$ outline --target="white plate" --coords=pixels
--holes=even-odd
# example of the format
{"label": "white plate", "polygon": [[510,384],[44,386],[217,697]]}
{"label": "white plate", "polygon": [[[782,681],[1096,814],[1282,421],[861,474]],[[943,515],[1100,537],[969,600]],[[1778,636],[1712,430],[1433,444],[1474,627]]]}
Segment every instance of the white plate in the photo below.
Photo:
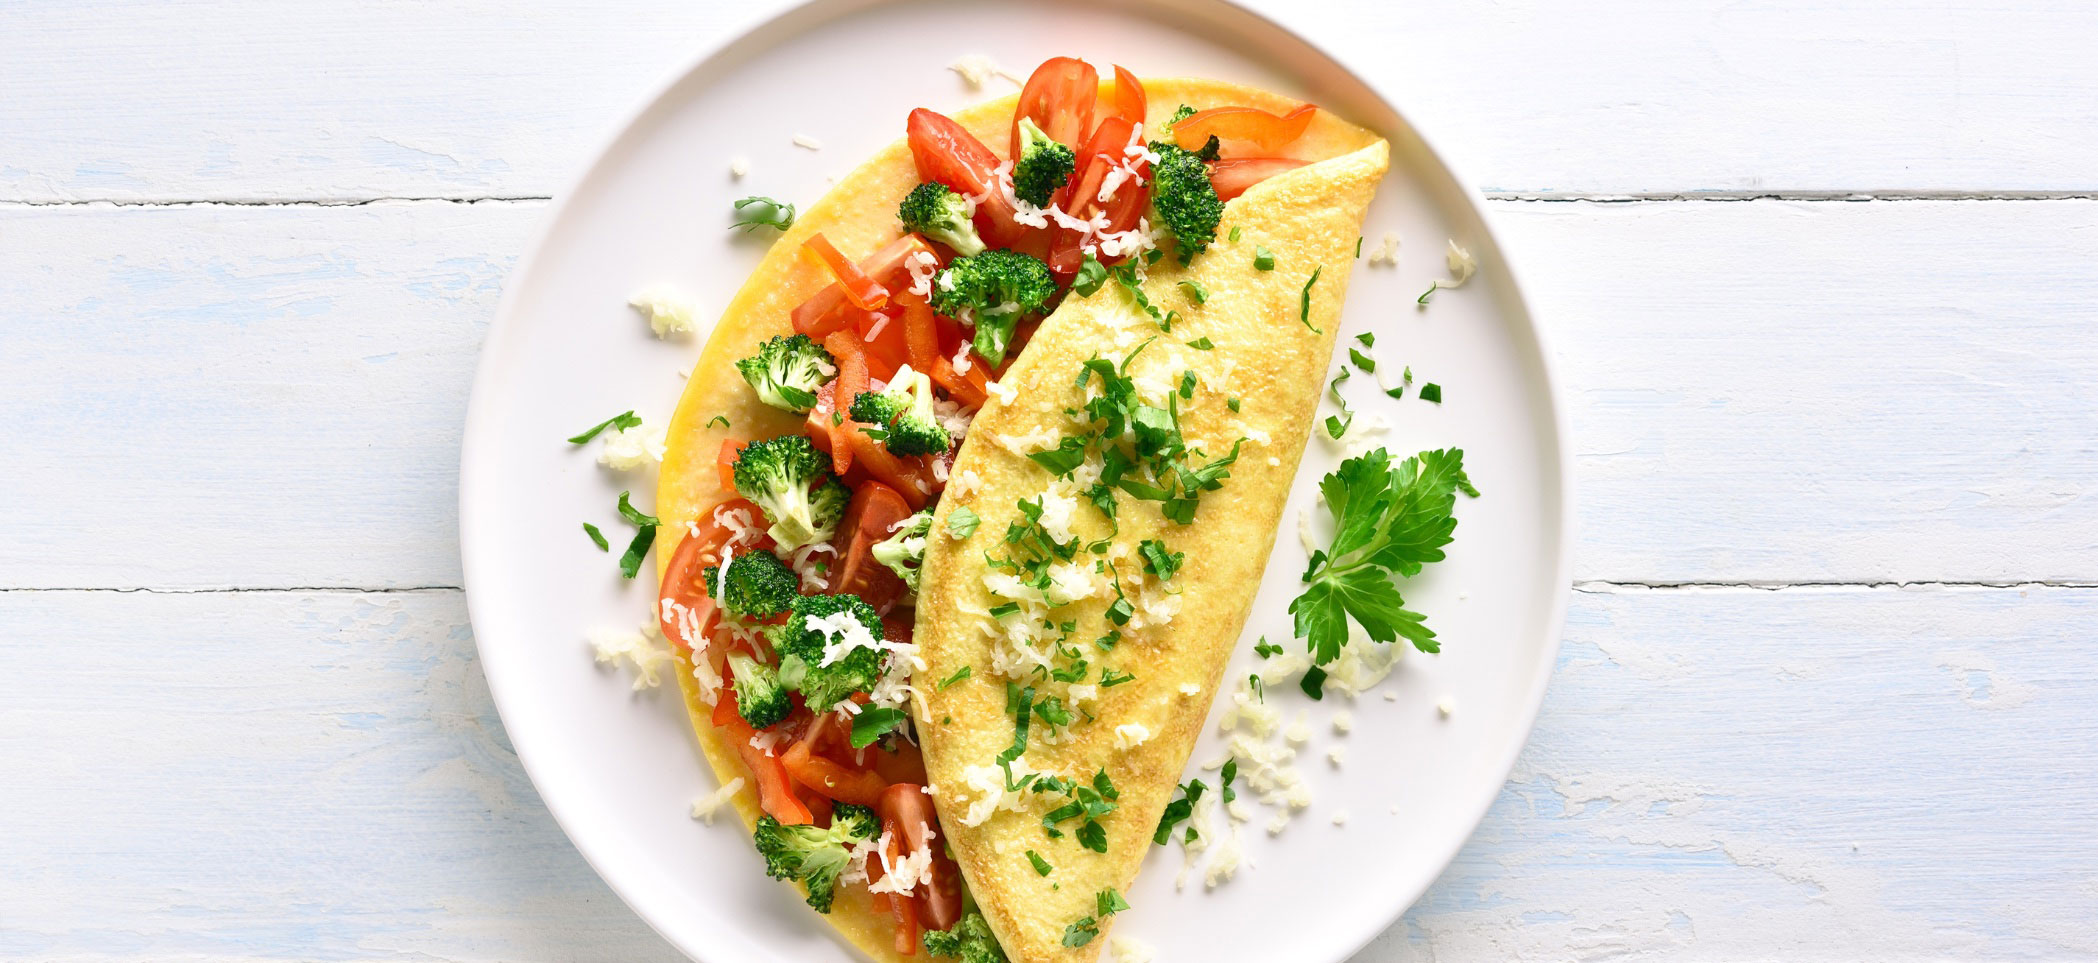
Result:
{"label": "white plate", "polygon": [[[1358,265],[1345,309],[1345,333],[1377,332],[1376,357],[1444,387],[1445,404],[1389,400],[1360,374],[1346,388],[1359,409],[1389,419],[1394,452],[1460,445],[1483,499],[1462,501],[1452,555],[1403,588],[1446,641],[1442,656],[1413,656],[1383,685],[1398,695],[1312,704],[1292,687],[1269,693],[1290,718],[1309,708],[1316,735],[1299,760],[1316,793],[1313,807],[1278,838],[1264,832],[1265,811],[1244,832],[1248,867],[1222,889],[1174,888],[1179,846],[1155,850],[1116,930],[1156,945],[1163,960],[1342,960],[1390,924],[1441,872],[1495,797],[1531,725],[1553,660],[1569,576],[1566,445],[1539,337],[1477,199],[1375,90],[1313,47],[1251,13],[1211,0],[1094,6],[824,0],[794,9],[750,31],[680,74],[623,127],[550,216],[543,238],[516,269],[487,339],[470,410],[462,469],[462,544],[472,617],[488,682],[517,752],[554,816],[611,887],[680,950],[711,963],[855,958],[786,888],[766,881],[747,839],[731,820],[706,828],[687,817],[687,801],[714,788],[671,688],[635,695],[625,675],[594,668],[583,639],[589,627],[633,627],[647,620],[652,578],[624,582],[578,529],[588,519],[619,541],[630,531],[611,510],[622,487],[650,502],[653,476],[618,477],[562,438],[628,407],[659,424],[671,413],[700,340],[657,342],[624,301],[642,284],[670,280],[697,296],[711,319],[743,281],[770,239],[726,231],[730,200],[753,193],[807,201],[901,131],[909,108],[952,109],[1012,88],[970,93],[943,64],[965,53],[984,53],[1022,73],[1052,54],[1127,65],[1141,75],[1207,75],[1301,95],[1391,138],[1394,166],[1366,221],[1371,243],[1389,229],[1405,238],[1399,269]],[[1254,636],[1289,639],[1286,610],[1305,558],[1293,528],[1338,453],[1314,438],[1235,670],[1247,671]],[[1420,310],[1414,300],[1442,268],[1446,235],[1477,255],[1479,276]],[[1328,722],[1336,708],[1353,708],[1354,733],[1336,738]],[[1345,766],[1327,764],[1328,744],[1348,746]],[[747,156],[750,174],[732,181],[729,161]],[[820,138],[820,152],[792,145],[796,133]],[[1212,727],[1195,759],[1220,752]],[[1435,706],[1447,696],[1456,708],[1444,721]]]}

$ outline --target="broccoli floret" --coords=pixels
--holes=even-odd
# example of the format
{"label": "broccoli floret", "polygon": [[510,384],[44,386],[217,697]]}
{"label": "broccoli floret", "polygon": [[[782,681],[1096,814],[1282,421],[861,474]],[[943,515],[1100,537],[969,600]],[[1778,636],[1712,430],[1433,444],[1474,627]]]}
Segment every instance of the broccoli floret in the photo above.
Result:
{"label": "broccoli floret", "polygon": [[742,449],[732,469],[736,491],[761,507],[770,523],[768,532],[781,548],[789,551],[829,537],[843,513],[849,494],[829,473],[830,459],[801,434],[751,442]]}
{"label": "broccoli floret", "polygon": [[908,518],[890,537],[874,545],[871,551],[873,558],[891,570],[904,581],[914,594],[919,588],[919,574],[927,544],[927,536],[932,526],[932,511],[921,510]]}
{"label": "broccoli floret", "polygon": [[1177,107],[1167,123],[1168,128],[1176,126],[1182,121],[1198,112],[1193,106],[1183,103]]}
{"label": "broccoli floret", "polygon": [[833,901],[837,879],[850,864],[850,851],[856,843],[873,838],[878,822],[871,810],[848,804],[834,804],[831,827],[821,828],[811,825],[783,825],[771,816],[763,816],[758,820],[754,834],[756,847],[766,863],[766,874],[776,879],[800,881],[807,889],[807,903],[819,912],[829,914]]}
{"label": "broccoli floret", "polygon": [[817,403],[816,391],[837,372],[834,356],[804,333],[786,337],[775,336],[759,347],[756,353],[737,362],[735,366],[765,404],[797,413],[806,413]]}
{"label": "broccoli floret", "polygon": [[728,663],[731,667],[738,714],[754,729],[765,729],[782,721],[793,709],[788,688],[780,682],[777,670],[742,653],[728,655]]}
{"label": "broccoli floret", "polygon": [[1015,196],[1037,207],[1048,207],[1052,193],[1066,185],[1075,168],[1075,153],[1072,148],[1053,140],[1030,119],[1022,118],[1019,123],[1020,148],[1012,173]]}
{"label": "broccoli floret", "polygon": [[725,596],[716,594],[724,585],[719,566],[707,566],[703,571],[704,584],[710,597],[714,597],[730,614],[747,619],[764,619],[785,611],[798,594],[800,578],[771,552],[755,551],[733,556],[729,564],[725,584]]}
{"label": "broccoli floret", "polygon": [[[883,628],[877,610],[854,594],[800,596],[793,601],[791,619],[769,631],[771,639],[780,656],[780,680],[801,692],[812,711],[825,711],[859,692],[870,691],[882,675],[887,650],[855,645],[834,662],[824,665],[825,646],[844,641],[857,627],[877,642],[883,638]],[[850,621],[836,617],[842,613],[850,616]]]}
{"label": "broccoli floret", "polygon": [[964,963],[1007,963],[1007,958],[980,912],[970,912],[957,921],[952,929],[944,931],[928,929],[922,935],[922,944],[929,955],[953,958]]}
{"label": "broccoli floret", "polygon": [[971,218],[971,206],[966,198],[937,182],[927,182],[919,185],[908,194],[899,207],[898,217],[907,231],[920,234],[946,245],[960,255],[967,256],[980,253],[986,248]]}
{"label": "broccoli floret", "polygon": [[1153,170],[1153,203],[1161,220],[1176,239],[1180,263],[1187,264],[1214,240],[1224,206],[1213,186],[1205,160],[1214,158],[1216,139],[1212,138],[1201,152],[1192,152],[1171,144],[1154,141],[1149,146],[1160,158]]}
{"label": "broccoli floret", "polygon": [[882,442],[889,451],[900,456],[939,454],[948,450],[953,440],[934,414],[931,379],[907,366],[901,366],[882,392],[862,392],[854,398],[850,410],[853,419],[863,424],[868,435]]}
{"label": "broccoli floret", "polygon": [[951,317],[972,316],[975,327],[973,351],[994,366],[1001,363],[1020,316],[1042,311],[1056,292],[1055,281],[1047,265],[1038,258],[1012,250],[988,250],[979,255],[958,258],[934,279],[932,305],[938,313]]}

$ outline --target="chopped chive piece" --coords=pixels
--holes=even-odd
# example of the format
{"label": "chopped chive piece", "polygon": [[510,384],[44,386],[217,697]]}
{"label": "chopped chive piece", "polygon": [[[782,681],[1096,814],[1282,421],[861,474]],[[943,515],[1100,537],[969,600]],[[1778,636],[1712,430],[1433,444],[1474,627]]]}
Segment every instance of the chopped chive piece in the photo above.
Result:
{"label": "chopped chive piece", "polygon": [[636,535],[622,555],[619,564],[623,578],[631,579],[636,577],[643,560],[652,544],[656,529],[656,525],[644,525],[638,529]]}
{"label": "chopped chive piece", "polygon": [[587,442],[609,427],[619,431],[639,426],[643,420],[635,415],[635,411],[629,410],[606,420],[567,440],[571,444],[579,445]]}
{"label": "chopped chive piece", "polygon": [[1177,284],[1190,300],[1199,305],[1205,304],[1208,294],[1206,287],[1198,281],[1192,280],[1182,280]]}
{"label": "chopped chive piece", "polygon": [[711,428],[718,422],[722,428],[727,429],[733,427],[730,421],[725,415],[716,415],[706,423],[706,427]]}
{"label": "chopped chive piece", "polygon": [[630,502],[630,492],[623,491],[617,500],[617,509],[620,515],[633,524],[640,526],[656,526],[661,524],[660,519],[641,512],[634,508]]}
{"label": "chopped chive piece", "polygon": [[1208,351],[1214,349],[1214,344],[1208,337],[1204,336],[1193,341],[1186,342],[1187,346],[1197,350]]}
{"label": "chopped chive piece", "polygon": [[585,522],[581,524],[585,532],[601,551],[609,551],[609,545],[608,541],[599,528],[591,523]]}
{"label": "chopped chive piece", "polygon": [[1305,673],[1300,681],[1300,687],[1305,694],[1314,700],[1322,700],[1323,694],[1323,686],[1328,674],[1323,668],[1317,665],[1312,665]]}
{"label": "chopped chive piece", "polygon": [[1275,267],[1275,258],[1272,252],[1260,245],[1256,245],[1254,265],[1260,271],[1272,271]]}
{"label": "chopped chive piece", "polygon": [[1014,614],[1020,610],[1018,603],[1004,603],[989,609],[988,614],[992,619],[1000,619],[1007,615]]}
{"label": "chopped chive piece", "polygon": [[1258,700],[1264,703],[1264,682],[1258,674],[1250,674],[1248,678],[1248,684],[1255,693]]}
{"label": "chopped chive piece", "polygon": [[1375,342],[1375,337],[1373,332],[1366,331],[1356,335],[1356,340],[1366,347],[1373,347]]}
{"label": "chopped chive piece", "polygon": [[1300,296],[1300,321],[1316,333],[1323,334],[1322,330],[1312,325],[1309,320],[1309,313],[1311,306],[1311,292],[1322,272],[1322,265],[1316,268],[1303,287]]}
{"label": "chopped chive piece", "polygon": [[1026,856],[1039,876],[1049,876],[1055,868],[1035,851],[1030,849],[1026,851]]}
{"label": "chopped chive piece", "polygon": [[1360,259],[1364,239],[1363,236],[1358,236],[1354,254],[1355,259]]}
{"label": "chopped chive piece", "polygon": [[1241,229],[1239,225],[1234,224],[1228,234],[1228,240],[1233,243],[1237,243],[1241,238]]}
{"label": "chopped chive piece", "polygon": [[1419,389],[1419,397],[1423,400],[1438,404],[1442,403],[1442,391],[1440,385],[1436,383],[1426,383]]}
{"label": "chopped chive piece", "polygon": [[1374,359],[1366,355],[1357,348],[1349,347],[1349,354],[1353,363],[1366,372],[1375,372],[1376,364]]}
{"label": "chopped chive piece", "polygon": [[1431,297],[1439,288],[1439,282],[1431,282],[1430,287],[1420,295],[1417,300],[1417,304],[1422,305],[1427,305]]}
{"label": "chopped chive piece", "polygon": [[973,667],[965,665],[945,679],[936,684],[936,690],[943,691],[952,686],[971,677]]}

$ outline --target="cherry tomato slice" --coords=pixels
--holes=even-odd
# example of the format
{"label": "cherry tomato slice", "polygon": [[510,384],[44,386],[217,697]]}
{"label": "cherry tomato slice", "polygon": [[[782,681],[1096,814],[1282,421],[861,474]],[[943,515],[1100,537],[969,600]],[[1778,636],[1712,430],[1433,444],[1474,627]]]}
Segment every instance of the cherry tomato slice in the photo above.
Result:
{"label": "cherry tomato slice", "polygon": [[1013,221],[1014,209],[996,189],[996,171],[1001,161],[989,148],[952,119],[931,110],[920,108],[913,110],[907,123],[907,138],[920,179],[938,182],[957,192],[981,199],[974,220],[985,243],[992,247],[1010,247],[1030,229]]}
{"label": "cherry tomato slice", "polygon": [[883,827],[901,840],[903,852],[929,851],[933,856],[931,877],[912,891],[925,924],[934,929],[948,930],[959,920],[962,910],[962,891],[958,869],[939,841],[933,805],[921,784],[897,783],[886,787],[876,808],[883,820]]}
{"label": "cherry tomato slice", "polygon": [[1307,102],[1282,115],[1244,106],[1225,106],[1197,112],[1173,126],[1177,144],[1189,150],[1199,150],[1213,134],[1223,141],[1247,141],[1262,151],[1275,151],[1298,139],[1308,127],[1317,108]]}
{"label": "cherry tomato slice", "polygon": [[781,760],[750,744],[755,732],[738,716],[733,716],[722,728],[724,737],[728,739],[752,775],[762,810],[783,824],[792,825],[805,825],[813,822],[813,814],[796,796]]}
{"label": "cherry tomato slice", "polygon": [[1130,71],[1119,65],[1115,65],[1114,108],[1114,116],[1129,122],[1133,125],[1142,125],[1145,121],[1148,109],[1146,92],[1139,79]]}
{"label": "cherry tomato slice", "polygon": [[875,280],[856,264],[844,257],[831,242],[820,233],[814,233],[807,238],[802,249],[803,254],[828,270],[835,278],[844,297],[854,306],[867,311],[875,311],[885,306],[889,295],[887,288]]}
{"label": "cherry tomato slice", "polygon": [[1029,118],[1049,137],[1065,145],[1076,147],[1092,127],[1092,118],[1098,94],[1099,79],[1096,70],[1084,61],[1067,57],[1055,57],[1044,61],[1030,76],[1018,96],[1008,156],[1017,158],[1021,148],[1020,120]]}
{"label": "cherry tomato slice", "polygon": [[1221,159],[1211,164],[1211,182],[1221,201],[1228,201],[1239,196],[1252,186],[1270,177],[1306,165],[1305,161],[1287,158],[1231,158]]}
{"label": "cherry tomato slice", "polygon": [[[1124,161],[1126,150],[1136,130],[1135,124],[1120,116],[1111,116],[1101,121],[1079,155],[1079,171],[1061,199],[1062,206],[1075,217],[1090,220],[1096,212],[1106,211],[1108,218],[1108,231],[1116,233],[1132,229],[1148,204],[1149,187],[1130,180],[1122,181],[1109,201],[1103,203],[1098,199],[1099,190],[1110,171]],[[1074,275],[1083,263],[1083,234],[1059,226],[1047,260],[1052,271],[1065,276]],[[1148,182],[1149,164],[1139,162],[1133,169]],[[1123,256],[1104,256],[1101,261],[1111,264],[1120,261]]]}
{"label": "cherry tomato slice", "polygon": [[[824,287],[792,311],[791,319],[795,332],[807,335],[820,341],[830,333],[865,319],[869,313],[849,300],[843,287],[835,282]],[[907,234],[886,245],[859,263],[860,272],[891,292],[909,289],[911,282],[909,263],[920,251],[938,261],[938,254],[927,241],[914,234]]]}
{"label": "cherry tomato slice", "polygon": [[910,517],[912,510],[904,497],[891,487],[877,482],[867,482],[856,489],[831,541],[841,551],[828,594],[853,594],[861,597],[879,612],[886,613],[907,594],[908,588],[895,573],[872,556],[872,546],[890,537],[897,524]]}

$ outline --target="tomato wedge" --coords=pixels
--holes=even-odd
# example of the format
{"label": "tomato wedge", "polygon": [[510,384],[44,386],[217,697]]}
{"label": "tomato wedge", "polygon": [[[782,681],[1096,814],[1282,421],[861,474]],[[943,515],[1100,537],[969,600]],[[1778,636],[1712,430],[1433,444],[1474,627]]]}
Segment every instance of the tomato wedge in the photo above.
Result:
{"label": "tomato wedge", "polygon": [[849,461],[863,469],[868,477],[895,490],[910,506],[913,511],[924,506],[932,493],[939,489],[930,479],[930,469],[925,456],[900,457],[893,454],[858,427],[858,423],[848,419],[842,426],[851,453]]}
{"label": "tomato wedge", "polygon": [[896,782],[883,791],[877,809],[885,829],[903,842],[903,852],[929,851],[933,856],[931,876],[913,891],[925,924],[932,929],[947,930],[959,921],[962,911],[962,891],[958,868],[938,840],[933,806],[922,785]]}
{"label": "tomato wedge", "polygon": [[873,807],[888,784],[878,772],[843,765],[827,757],[814,754],[820,743],[834,736],[843,726],[837,713],[825,710],[803,737],[781,755],[779,761],[788,775],[797,783],[827,798],[840,802]]}
{"label": "tomato wedge", "polygon": [[[893,946],[898,955],[911,956],[916,955],[920,930],[917,901],[913,893],[883,893],[874,894],[874,904],[877,910],[887,909],[896,921]],[[902,835],[896,826],[885,820],[882,826],[887,843],[882,846],[880,856],[868,859],[869,884],[881,881],[886,876],[885,865],[893,865],[903,852]]]}
{"label": "tomato wedge", "polygon": [[888,298],[888,289],[839,252],[820,232],[807,237],[801,252],[816,261],[833,275],[844,297],[854,306],[867,311],[875,311],[885,306]]}
{"label": "tomato wedge", "polygon": [[886,382],[893,379],[897,370],[909,361],[905,327],[892,298],[891,311],[869,315],[870,320],[857,330],[861,337],[870,377]]}
{"label": "tomato wedge", "polygon": [[[703,650],[715,616],[715,605],[703,582],[704,569],[718,560],[720,547],[728,541],[729,531],[714,521],[714,512],[710,512],[696,523],[697,532],[687,534],[678,544],[672,555],[659,590],[658,614],[659,626],[665,638],[687,653]],[[689,613],[689,620],[679,617],[681,613]],[[694,657],[707,657],[703,652]],[[694,637],[688,637],[688,627]]]}
{"label": "tomato wedge", "polygon": [[1306,165],[1306,161],[1288,158],[1231,158],[1221,159],[1211,164],[1211,182],[1221,201],[1228,201],[1242,194],[1252,186],[1270,177]]}
{"label": "tomato wedge", "polygon": [[1173,127],[1177,144],[1189,150],[1199,149],[1212,134],[1224,141],[1247,141],[1264,151],[1274,151],[1298,139],[1308,127],[1317,109],[1315,105],[1305,103],[1281,115],[1246,106],[1229,106],[1200,111],[1184,119]]}
{"label": "tomato wedge", "polygon": [[913,109],[907,123],[907,138],[920,179],[941,183],[954,191],[973,197],[981,197],[974,220],[985,243],[992,247],[1010,247],[1030,229],[1013,221],[1014,209],[995,188],[1000,158],[953,119],[924,108]]}
{"label": "tomato wedge", "polygon": [[[1119,115],[1103,119],[1080,152],[1078,172],[1059,199],[1062,207],[1075,217],[1091,221],[1096,213],[1107,213],[1107,232],[1116,233],[1132,229],[1149,203],[1149,186],[1126,180],[1118,185],[1113,196],[1105,204],[1097,197],[1109,173],[1126,159],[1125,151],[1136,132],[1136,125]],[[1075,274],[1083,262],[1085,234],[1059,226],[1046,261],[1054,272],[1066,276]],[[1149,164],[1139,161],[1133,169],[1148,182]],[[1117,263],[1123,256],[1102,256],[1103,263]]]}
{"label": "tomato wedge", "polygon": [[[832,416],[849,411],[852,401],[869,387],[867,364],[857,335],[848,331],[837,331],[824,338],[824,347],[835,357],[839,371],[832,384]],[[857,450],[849,441],[854,436],[865,437],[848,418],[828,417],[826,427],[831,439],[830,449],[834,473],[842,476],[850,469]]]}
{"label": "tomato wedge", "polygon": [[1092,118],[1098,94],[1099,79],[1096,70],[1084,61],[1066,56],[1047,59],[1034,70],[1021,90],[1016,107],[1008,156],[1017,158],[1021,148],[1020,120],[1029,118],[1049,137],[1065,145],[1076,147],[1092,127]]}
{"label": "tomato wedge", "polygon": [[853,495],[832,539],[839,552],[834,578],[827,593],[858,595],[879,612],[886,613],[907,594],[907,586],[895,573],[872,556],[872,546],[890,537],[897,524],[910,517],[912,510],[903,496],[890,486],[876,482],[868,482],[859,486]]}
{"label": "tomato wedge", "polygon": [[1139,79],[1130,71],[1119,65],[1115,65],[1114,108],[1113,116],[1123,119],[1134,125],[1141,125],[1145,122],[1148,110],[1146,93]]}
{"label": "tomato wedge", "polygon": [[[849,299],[843,285],[834,282],[821,289],[791,312],[791,319],[795,331],[820,340],[832,332],[867,319],[869,312]],[[909,264],[913,256],[921,252],[938,260],[938,254],[927,241],[915,234],[907,234],[886,245],[859,263],[859,272],[890,292],[906,290],[911,286]]]}
{"label": "tomato wedge", "polygon": [[813,814],[796,796],[780,759],[767,754],[750,743],[756,733],[738,716],[734,716],[722,728],[722,734],[729,740],[752,775],[762,810],[783,824],[792,825],[805,825],[813,822]]}

